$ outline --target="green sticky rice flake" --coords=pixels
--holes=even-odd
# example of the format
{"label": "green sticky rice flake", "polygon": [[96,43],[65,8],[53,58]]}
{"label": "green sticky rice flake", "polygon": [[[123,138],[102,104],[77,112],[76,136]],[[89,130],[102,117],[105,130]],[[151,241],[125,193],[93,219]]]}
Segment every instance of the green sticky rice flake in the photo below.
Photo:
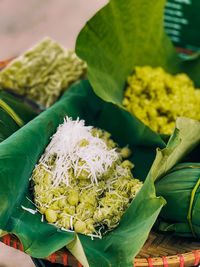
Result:
{"label": "green sticky rice flake", "polygon": [[17,58],[12,62],[0,73],[0,86],[4,88],[9,88],[22,95],[24,95],[42,106],[47,107],[51,106],[59,97],[63,91],[67,89],[72,83],[83,77],[86,71],[86,64],[76,56],[74,52],[65,50],[57,43],[49,38],[46,38],[40,43],[21,56]]}
{"label": "green sticky rice flake", "polygon": [[197,120],[200,120],[200,114],[199,110],[200,102],[200,90],[194,87],[193,81],[184,73],[180,73],[176,75],[172,75],[166,72],[161,67],[153,68],[150,66],[141,66],[143,67],[136,66],[133,74],[127,78],[127,87],[124,94],[123,105],[129,112],[135,115],[146,125],[156,132],[164,134],[171,134],[173,131],[177,117],[186,117]]}
{"label": "green sticky rice flake", "polygon": [[[48,158],[50,163],[46,162],[47,166],[38,165],[34,170],[32,176],[32,181],[34,184],[33,193],[34,191],[34,200],[41,213],[44,214],[47,221],[54,224],[61,229],[70,230],[87,235],[93,234],[98,235],[97,227],[106,227],[106,231],[114,228],[118,225],[121,218],[133,199],[142,186],[142,182],[137,179],[133,178],[131,170],[134,166],[130,161],[126,159],[131,153],[129,147],[119,148],[115,142],[111,139],[111,136],[108,132],[93,128],[92,133],[93,135],[102,139],[107,145],[108,151],[114,147],[118,153],[118,158],[106,172],[102,176],[98,177],[98,184],[91,183],[91,179],[88,178],[89,172],[84,177],[83,173],[86,172],[83,168],[80,173],[79,168],[86,166],[85,165],[86,161],[80,161],[78,162],[76,171],[71,168],[67,171],[70,176],[68,185],[62,182],[58,186],[53,186],[53,181],[51,173],[45,170],[48,166],[51,170],[55,168],[55,158],[53,161],[51,156]],[[87,140],[83,140],[79,145],[84,147],[88,145]]]}

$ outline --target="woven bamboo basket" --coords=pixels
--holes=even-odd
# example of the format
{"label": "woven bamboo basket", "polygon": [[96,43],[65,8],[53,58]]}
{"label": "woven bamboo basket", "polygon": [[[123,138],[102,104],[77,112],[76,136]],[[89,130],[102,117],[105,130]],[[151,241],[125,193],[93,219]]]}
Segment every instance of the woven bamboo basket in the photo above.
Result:
{"label": "woven bamboo basket", "polygon": [[[193,239],[187,238],[178,237],[168,233],[159,233],[151,231],[148,238],[143,247],[136,257],[133,261],[133,267],[140,267],[176,267],[180,266],[181,267],[197,266],[200,261],[200,242]],[[81,263],[77,261],[75,257],[65,248],[63,248],[44,259],[46,259],[54,263],[60,263],[64,265],[64,266],[81,267]],[[17,237],[11,234],[8,234],[3,237],[0,237],[0,241],[7,245],[19,250],[23,252],[23,248],[20,242]],[[6,66],[12,59],[6,61],[0,62],[0,70]]]}
{"label": "woven bamboo basket", "polygon": [[[136,267],[176,267],[197,266],[200,261],[200,243],[192,239],[186,238],[176,237],[172,235],[168,234],[158,233],[151,231],[147,240],[143,247],[136,257],[133,261],[133,266]],[[82,266],[70,253],[66,248],[64,248],[48,256],[46,259],[54,263],[60,263],[66,266],[80,267]],[[9,234],[5,236],[0,238],[0,241],[7,245],[15,248],[19,250],[23,251],[23,248],[19,240],[13,235]]]}

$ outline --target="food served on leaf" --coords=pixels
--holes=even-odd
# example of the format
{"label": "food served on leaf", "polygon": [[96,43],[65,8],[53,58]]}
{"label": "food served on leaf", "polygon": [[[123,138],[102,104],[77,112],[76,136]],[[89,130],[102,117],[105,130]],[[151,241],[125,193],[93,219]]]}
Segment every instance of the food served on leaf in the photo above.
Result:
{"label": "food served on leaf", "polygon": [[84,125],[84,121],[78,119],[74,121],[66,116],[63,124],[60,125],[34,169],[31,179],[33,183],[34,199],[36,205],[42,214],[44,214],[47,221],[54,224],[64,230],[71,230],[88,235],[95,233],[98,236],[102,234],[94,228],[105,228],[109,230],[118,225],[121,217],[126,210],[130,203],[142,186],[142,182],[132,177],[131,169],[135,166],[127,159],[131,153],[129,147],[119,148],[115,142],[111,139],[111,135],[106,131]]}
{"label": "food served on leaf", "polygon": [[80,59],[76,55],[73,51],[69,51],[61,46],[50,38],[46,38],[37,45],[10,63],[4,70],[0,72],[0,86],[3,88],[7,88],[15,91],[18,93],[27,97],[43,107],[49,107],[58,99],[62,92],[66,90],[72,83],[78,80],[85,75],[86,69],[86,64]]}
{"label": "food served on leaf", "polygon": [[126,109],[138,117],[139,119],[157,133],[171,134],[175,125],[175,121],[177,117],[187,117],[193,119],[200,120],[200,90],[195,90],[193,81],[185,74],[172,75],[164,71],[161,67],[153,68],[149,66],[142,67],[136,67],[133,75],[128,77],[127,81],[128,85],[124,94],[123,104]]}

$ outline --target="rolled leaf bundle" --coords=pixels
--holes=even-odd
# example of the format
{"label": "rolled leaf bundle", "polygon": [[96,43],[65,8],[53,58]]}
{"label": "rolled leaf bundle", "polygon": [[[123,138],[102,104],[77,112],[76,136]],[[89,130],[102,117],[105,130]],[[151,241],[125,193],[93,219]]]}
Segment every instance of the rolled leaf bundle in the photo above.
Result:
{"label": "rolled leaf bundle", "polygon": [[16,131],[25,124],[34,118],[37,114],[36,112],[32,110],[26,105],[18,99],[7,92],[3,90],[0,90],[0,142],[7,138],[8,137],[13,133]]}
{"label": "rolled leaf bundle", "polygon": [[158,229],[164,231],[172,231],[179,235],[198,238],[200,237],[200,186],[200,163],[182,163],[175,166],[165,175],[159,179],[156,183],[156,190],[158,195],[162,195],[165,199],[167,203],[163,208],[160,214],[160,218],[157,223]]}
{"label": "rolled leaf bundle", "polygon": [[51,141],[34,169],[31,179],[34,185],[33,189],[34,193],[34,202],[41,213],[44,214],[47,221],[66,231],[73,231],[87,235],[102,238],[102,229],[111,230],[117,226],[122,216],[142,186],[142,182],[132,176],[131,170],[134,166],[130,161],[124,159],[131,156],[131,150],[127,147],[121,148],[111,139],[111,135],[106,131],[89,126],[85,126],[85,121],[78,119],[74,121],[67,116],[62,124],[60,124],[55,134],[52,136]]}

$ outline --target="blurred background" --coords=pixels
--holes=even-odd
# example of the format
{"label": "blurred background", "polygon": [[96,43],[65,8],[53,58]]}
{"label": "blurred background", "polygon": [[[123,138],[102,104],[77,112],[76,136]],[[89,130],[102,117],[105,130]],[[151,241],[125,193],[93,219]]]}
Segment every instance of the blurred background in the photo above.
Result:
{"label": "blurred background", "polygon": [[[108,2],[108,0],[0,0],[0,61],[19,55],[45,37],[48,36],[56,40],[60,44],[68,48],[74,49],[76,37],[81,28],[82,28],[88,19],[98,10]],[[4,245],[0,241],[0,267],[31,267],[35,266],[27,255],[17,250]]]}
{"label": "blurred background", "polygon": [[81,28],[82,28],[88,19],[98,10],[108,2],[108,0],[34,0],[0,0],[0,61],[11,57],[16,56],[23,52],[46,36],[53,38],[61,44],[69,48],[73,49],[74,47],[76,37]]}

